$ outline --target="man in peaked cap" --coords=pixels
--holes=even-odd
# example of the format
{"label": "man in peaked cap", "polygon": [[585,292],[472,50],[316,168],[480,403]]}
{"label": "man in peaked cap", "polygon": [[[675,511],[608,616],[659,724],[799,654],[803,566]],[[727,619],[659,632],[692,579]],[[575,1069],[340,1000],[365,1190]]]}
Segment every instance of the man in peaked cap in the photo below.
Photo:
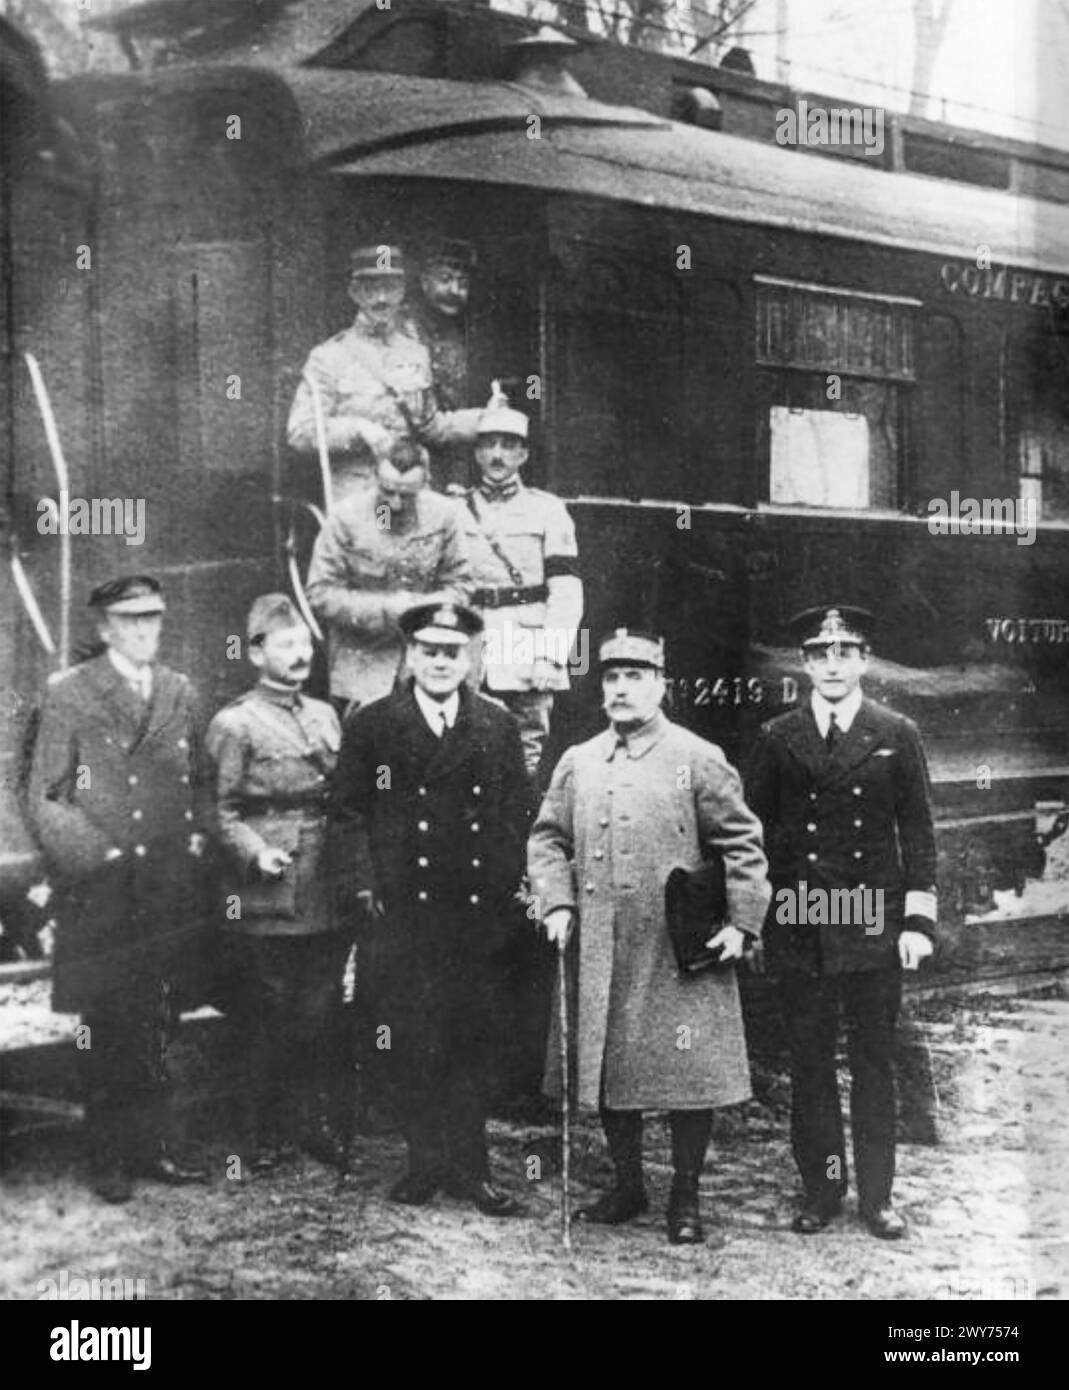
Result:
{"label": "man in peaked cap", "polygon": [[454,439],[471,439],[476,415],[439,410],[434,397],[431,358],[427,347],[407,330],[401,317],[405,288],[404,255],[399,247],[382,244],[355,248],[350,257],[349,296],[358,308],[353,325],[313,348],[305,364],[288,420],[287,438],[292,449],[313,458],[318,449],[317,407],[329,452],[336,501],[370,482],[375,463],[398,437],[435,445]]}
{"label": "man in peaked cap", "polygon": [[766,934],[769,964],[778,974],[792,1063],[792,1146],[804,1187],[804,1204],[793,1225],[800,1234],[818,1233],[840,1212],[847,1183],[845,1147],[836,1076],[836,1044],[840,1009],[845,1016],[851,1074],[851,1117],[856,1178],[861,1216],[875,1236],[893,1240],[905,1235],[905,1223],[892,1204],[895,1151],[894,1029],[901,996],[901,970],[915,969],[932,950],[936,921],[934,832],[927,767],[917,727],[910,720],[864,697],[860,683],[867,668],[873,619],[866,610],[842,604],[807,609],[790,621],[813,690],[809,701],[763,726],[753,752],[747,784],[750,803],[764,824],[775,897]]}
{"label": "man in peaked cap", "polygon": [[513,928],[529,811],[521,742],[512,716],[465,685],[471,639],[482,629],[478,614],[460,604],[417,604],[401,616],[410,676],[402,688],[352,713],[345,721],[331,812],[338,876],[347,879],[346,897],[355,905],[361,895],[370,912],[368,1044],[364,1051],[394,1095],[408,1149],[408,1171],[390,1193],[397,1202],[422,1206],[442,1187],[491,1216],[511,1216],[519,1210],[515,1201],[491,1183],[485,1132],[494,1020],[501,1011],[496,960]]}
{"label": "man in peaked cap", "polygon": [[[580,1107],[599,1108],[616,1177],[613,1188],[579,1216],[615,1226],[643,1213],[648,1205],[642,1173],[643,1110],[669,1111],[674,1173],[667,1213],[668,1240],[681,1245],[704,1240],[697,1193],[715,1109],[750,1096],[750,1078],[734,962],[741,957],[748,938],[759,938],[769,897],[760,825],[744,801],[739,777],[719,748],[669,721],[660,710],[665,692],[663,643],[649,634],[621,628],[604,639],[599,652],[607,730],[564,753],[537,817],[527,850],[531,887],[549,938],[562,948],[574,925],[578,931],[577,1099]],[[710,947],[721,952],[721,967],[681,979],[665,921],[665,886],[672,869],[696,870],[711,857],[722,856],[726,878],[727,924],[709,928]],[[547,1090],[560,1090],[559,1038],[552,1036],[547,1052]]]}
{"label": "man in peaked cap", "polygon": [[167,1041],[192,980],[201,925],[196,910],[203,844],[197,721],[190,681],[157,661],[165,603],[159,582],[150,575],[131,575],[102,583],[89,597],[105,652],[52,678],[46,696],[29,782],[30,808],[42,845],[58,880],[57,931],[53,977],[53,1008],[82,1015],[86,1031],[77,1051],[85,1070],[86,1118],[94,1190],[107,1201],[127,1200],[136,1174],[172,1184],[203,1179],[204,1173],[178,1155],[179,1132],[165,1062]]}
{"label": "man in peaked cap", "polygon": [[475,455],[481,482],[468,492],[460,514],[466,549],[470,555],[474,605],[482,611],[486,628],[483,655],[484,688],[508,707],[520,724],[528,772],[534,779],[549,730],[555,693],[569,688],[567,667],[582,617],[583,595],[574,525],[562,500],[547,492],[526,486],[519,474],[528,457],[528,418],[510,407],[494,382],[494,395],[479,421]]}
{"label": "man in peaked cap", "polygon": [[324,859],[327,788],[337,760],[341,731],[332,706],[302,694],[313,656],[312,634],[286,594],[272,593],[255,599],[247,623],[248,658],[258,674],[257,684],[215,715],[205,740],[214,771],[218,833],[231,865],[223,923],[242,967],[236,1018],[248,1049],[250,1166],[268,1169],[296,1142],[327,1162],[341,1161],[329,1102],[337,1039],[343,968],[350,941],[334,917]]}

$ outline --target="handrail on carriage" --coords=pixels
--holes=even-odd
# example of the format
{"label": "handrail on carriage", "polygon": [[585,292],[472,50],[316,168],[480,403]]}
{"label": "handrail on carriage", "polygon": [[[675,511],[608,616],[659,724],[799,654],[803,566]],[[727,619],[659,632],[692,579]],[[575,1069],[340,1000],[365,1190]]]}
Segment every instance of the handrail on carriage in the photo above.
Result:
{"label": "handrail on carriage", "polygon": [[[31,380],[38,409],[41,416],[58,486],[60,506],[65,506],[69,495],[69,474],[47,388],[37,360],[33,354],[25,351],[24,356]],[[71,542],[69,527],[60,526],[60,597],[58,659],[59,670],[64,670],[70,665],[70,623],[72,579]],[[22,567],[14,565],[17,556],[12,556],[16,584],[25,605],[28,595],[33,598],[27,582],[25,591],[20,585],[18,571]],[[46,643],[31,608],[27,605],[38,634],[50,654],[56,654],[56,647],[49,639]]]}
{"label": "handrail on carriage", "polygon": [[308,387],[311,400],[323,494],[325,515],[329,517],[333,510],[333,488],[325,420],[321,394],[317,383],[309,372],[305,371],[301,377]]}
{"label": "handrail on carriage", "polygon": [[17,545],[13,545],[11,560],[12,577],[17,591],[41,645],[49,656],[56,656],[56,645],[36,598],[17,549]]}
{"label": "handrail on carriage", "polygon": [[301,615],[315,639],[321,644],[324,640],[324,635],[312,610],[301,577],[296,544],[296,518],[298,509],[304,508],[313,516],[319,528],[324,525],[326,518],[322,509],[313,503],[276,494],[271,498],[274,504],[280,506],[286,504],[290,506],[289,526],[283,546],[286,555],[287,571],[294,597]]}

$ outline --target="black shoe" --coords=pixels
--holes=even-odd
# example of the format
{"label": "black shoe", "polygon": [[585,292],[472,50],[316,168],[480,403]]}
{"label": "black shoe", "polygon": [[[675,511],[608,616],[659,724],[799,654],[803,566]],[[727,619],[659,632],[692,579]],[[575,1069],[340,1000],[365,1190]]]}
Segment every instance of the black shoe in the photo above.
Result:
{"label": "black shoe", "polygon": [[904,1238],[908,1232],[905,1221],[890,1204],[883,1207],[862,1212],[862,1218],[871,1233],[878,1238],[888,1240],[896,1240]]}
{"label": "black shoe", "polygon": [[291,1161],[297,1156],[297,1147],[288,1142],[264,1143],[254,1150],[247,1165],[252,1173],[266,1174]]}
{"label": "black shoe", "polygon": [[590,1205],[579,1208],[576,1214],[576,1220],[596,1223],[613,1225],[622,1224],[647,1211],[649,1204],[643,1187],[617,1186]]}
{"label": "black shoe", "polygon": [[697,1197],[689,1197],[674,1198],[670,1201],[667,1213],[668,1242],[675,1245],[690,1245],[703,1244],[705,1239]]}
{"label": "black shoe", "polygon": [[329,1166],[342,1169],[348,1166],[348,1154],[346,1146],[327,1124],[323,1124],[304,1133],[301,1137],[301,1148],[312,1157]]}
{"label": "black shoe", "polygon": [[439,1181],[434,1174],[408,1174],[396,1183],[390,1192],[390,1200],[407,1205],[419,1206],[428,1204],[433,1198],[439,1187]]}
{"label": "black shoe", "polygon": [[484,1214],[496,1217],[509,1217],[523,1214],[522,1205],[514,1198],[497,1188],[488,1180],[451,1178],[445,1186],[449,1194],[462,1200],[470,1201],[478,1210]]}
{"label": "black shoe", "polygon": [[101,1163],[93,1167],[91,1182],[92,1189],[101,1199],[110,1204],[119,1204],[130,1200],[133,1195],[133,1182],[128,1166],[119,1159],[108,1163]]}
{"label": "black shoe", "polygon": [[141,1176],[171,1186],[177,1186],[208,1182],[208,1172],[203,1168],[177,1159],[166,1151],[162,1150],[140,1165],[138,1171]]}
{"label": "black shoe", "polygon": [[829,1225],[831,1221],[841,1214],[841,1202],[827,1203],[819,1203],[807,1200],[792,1222],[792,1231],[801,1234],[816,1234]]}

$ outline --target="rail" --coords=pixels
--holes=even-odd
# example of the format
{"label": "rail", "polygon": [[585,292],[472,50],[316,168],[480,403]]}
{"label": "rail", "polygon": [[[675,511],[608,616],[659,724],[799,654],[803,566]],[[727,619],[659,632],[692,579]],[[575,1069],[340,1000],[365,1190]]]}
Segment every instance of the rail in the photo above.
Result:
{"label": "rail", "polygon": [[13,549],[11,557],[11,567],[14,584],[40,643],[49,656],[56,656],[56,645],[33,591],[32,586],[20,559],[17,549]]}
{"label": "rail", "polygon": [[[65,508],[70,495],[69,474],[47,388],[37,360],[28,351],[24,356],[33,387],[35,397],[44,428],[58,486],[60,508]],[[70,625],[72,578],[71,543],[69,527],[61,525],[59,529],[60,539],[60,597],[58,663],[60,670],[64,670],[70,665]]]}

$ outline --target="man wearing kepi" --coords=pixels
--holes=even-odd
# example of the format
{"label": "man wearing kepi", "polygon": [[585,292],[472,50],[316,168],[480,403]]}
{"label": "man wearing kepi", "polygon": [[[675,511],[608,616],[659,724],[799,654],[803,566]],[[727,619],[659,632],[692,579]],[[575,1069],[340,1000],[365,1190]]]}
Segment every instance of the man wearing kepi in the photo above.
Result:
{"label": "man wearing kepi", "polygon": [[370,483],[375,463],[397,439],[436,444],[473,439],[475,411],[440,411],[434,398],[431,359],[427,347],[406,329],[401,317],[405,290],[404,258],[400,247],[383,244],[353,249],[348,294],[358,308],[353,325],[313,348],[306,362],[288,419],[287,440],[294,450],[313,457],[324,443],[329,454],[336,501]]}
{"label": "man wearing kepi", "polygon": [[339,710],[376,700],[391,691],[406,646],[397,619],[409,606],[434,599],[466,601],[471,586],[470,569],[454,502],[427,489],[427,451],[407,440],[399,440],[376,465],[375,486],[345,500],[317,537],[307,579],[308,600],[327,629],[331,696]]}
{"label": "man wearing kepi", "polygon": [[840,1211],[847,1184],[845,1147],[836,1075],[836,1049],[839,1010],[844,1013],[851,1074],[851,1119],[857,1187],[862,1218],[875,1236],[891,1240],[905,1235],[905,1222],[892,1206],[895,1148],[894,1028],[901,995],[901,969],[914,969],[931,953],[936,921],[935,873],[936,857],[927,767],[918,732],[913,722],[862,696],[861,681],[868,663],[872,616],[864,610],[841,605],[808,609],[790,621],[813,689],[810,701],[764,726],[753,753],[747,784],[750,803],[764,823],[775,896],[767,933],[769,965],[778,973],[792,1066],[792,1145],[806,1195],[793,1229],[806,1235],[821,1231]]}
{"label": "man wearing kepi", "polygon": [[327,787],[337,759],[341,732],[332,706],[301,694],[313,655],[311,633],[286,595],[275,593],[254,600],[247,621],[248,656],[260,676],[255,686],[216,714],[207,732],[207,750],[215,769],[218,833],[231,864],[223,917],[239,973],[237,1019],[249,1061],[247,1098],[252,1167],[266,1169],[276,1163],[290,1143],[299,1143],[325,1161],[338,1162],[341,1150],[333,1134],[330,1093],[337,1038],[343,968],[350,941],[333,919],[330,889],[323,860]]}
{"label": "man wearing kepi", "polygon": [[[735,969],[748,938],[759,938],[769,896],[760,825],[743,799],[739,777],[718,748],[669,721],[660,710],[665,691],[663,643],[657,638],[621,628],[603,642],[599,652],[608,729],[562,756],[529,840],[530,885],[550,939],[561,946],[574,922],[578,930],[578,1104],[599,1108],[616,1177],[613,1188],[579,1216],[617,1225],[648,1209],[641,1164],[643,1110],[669,1111],[674,1172],[667,1214],[668,1237],[674,1243],[699,1243],[704,1239],[697,1192],[716,1107],[743,1101],[752,1093]],[[665,884],[673,868],[695,871],[715,856],[722,857],[726,886],[726,924],[710,932],[710,944],[722,955],[720,968],[681,977],[670,942],[665,917]],[[547,1089],[559,1089],[559,1039],[551,1039],[547,1057]]]}
{"label": "man wearing kepi", "polygon": [[516,1214],[517,1203],[491,1184],[485,1133],[486,1081],[492,1066],[492,1024],[499,1009],[495,960],[515,919],[514,896],[521,882],[529,806],[518,730],[512,716],[465,686],[470,641],[482,627],[477,614],[461,605],[417,605],[401,616],[411,680],[403,687],[347,718],[331,807],[339,878],[347,878],[350,898],[363,894],[372,919],[366,1027],[375,1039],[366,1052],[391,1084],[408,1148],[408,1171],[390,1193],[401,1204],[427,1204],[441,1187],[494,1217]]}
{"label": "man wearing kepi", "polygon": [[190,681],[156,661],[165,606],[160,584],[151,576],[134,575],[101,584],[89,598],[106,652],[51,679],[32,763],[29,798],[39,836],[59,883],[52,1005],[58,1012],[81,1012],[86,1030],[77,1052],[85,1068],[86,1120],[95,1190],[109,1202],[129,1199],[135,1173],[173,1184],[203,1179],[205,1173],[179,1157],[165,1048],[197,963],[197,943],[202,926],[196,911],[204,838],[201,832],[196,718]]}
{"label": "man wearing kepi", "polygon": [[466,547],[471,558],[474,606],[482,610],[484,621],[483,680],[486,691],[503,702],[519,721],[528,772],[534,778],[549,730],[555,692],[568,689],[567,665],[582,617],[583,598],[574,525],[562,500],[547,492],[525,486],[518,475],[527,458],[528,417],[508,407],[507,399],[497,391],[479,420],[475,456],[481,477],[478,486],[470,490],[460,511]]}
{"label": "man wearing kepi", "polygon": [[[417,287],[410,292],[404,324],[405,331],[425,345],[430,355],[434,400],[440,413],[462,410],[470,400],[467,338],[465,318],[476,257],[475,248],[469,242],[443,237],[427,247],[421,258]],[[470,446],[456,440],[431,449],[433,486],[443,491],[452,486],[466,487],[470,481]]]}

